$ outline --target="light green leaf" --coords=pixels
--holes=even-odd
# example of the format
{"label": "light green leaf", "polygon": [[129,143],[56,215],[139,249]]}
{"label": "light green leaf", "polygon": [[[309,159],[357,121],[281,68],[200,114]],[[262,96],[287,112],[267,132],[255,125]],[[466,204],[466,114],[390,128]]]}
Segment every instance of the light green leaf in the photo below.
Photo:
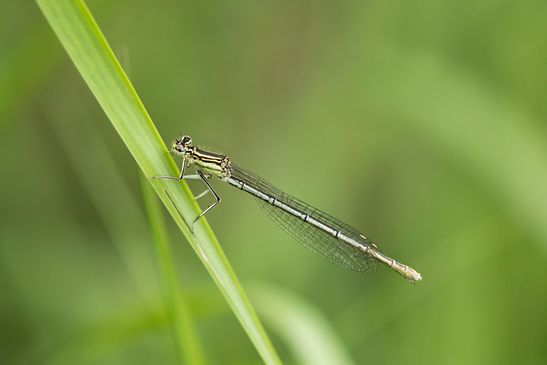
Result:
{"label": "light green leaf", "polygon": [[181,363],[200,365],[205,363],[203,351],[199,339],[198,334],[194,326],[192,316],[190,312],[175,269],[170,244],[163,217],[160,208],[153,191],[143,176],[142,181],[142,190],[150,227],[159,262],[161,269],[160,278],[162,283],[169,320],[175,340],[175,347]]}
{"label": "light green leaf", "polygon": [[307,365],[328,365],[332,364],[343,365],[349,365],[354,363],[350,355],[329,321],[322,313],[313,306],[289,291],[280,289],[273,286],[262,283],[253,287],[251,293],[256,300],[259,311],[270,327],[278,333],[281,338],[285,339],[287,345],[291,350],[298,364]]}
{"label": "light green leaf", "polygon": [[194,249],[223,294],[264,361],[269,364],[281,363],[255,312],[207,222],[203,219],[196,223],[195,235],[192,235],[185,221],[190,222],[198,213],[199,208],[186,184],[150,179],[156,175],[176,175],[177,168],[146,110],[84,2],[76,0],[37,0],[39,6],[80,73],[145,175],[177,224]]}

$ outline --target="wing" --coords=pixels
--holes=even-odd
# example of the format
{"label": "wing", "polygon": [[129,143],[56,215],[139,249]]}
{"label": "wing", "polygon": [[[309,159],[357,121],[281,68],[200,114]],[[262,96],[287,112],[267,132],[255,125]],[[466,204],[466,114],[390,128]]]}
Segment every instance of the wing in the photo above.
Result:
{"label": "wing", "polygon": [[[362,272],[372,272],[376,270],[377,261],[359,249],[327,233],[315,226],[288,212],[257,197],[256,199],[261,207],[272,220],[302,245],[311,251],[327,260],[335,263],[343,267]],[[373,243],[360,234],[357,230],[333,217],[317,209],[302,201],[283,192],[255,174],[240,168],[232,164],[232,177],[243,182],[256,189],[297,210],[342,233],[363,245],[370,247]]]}

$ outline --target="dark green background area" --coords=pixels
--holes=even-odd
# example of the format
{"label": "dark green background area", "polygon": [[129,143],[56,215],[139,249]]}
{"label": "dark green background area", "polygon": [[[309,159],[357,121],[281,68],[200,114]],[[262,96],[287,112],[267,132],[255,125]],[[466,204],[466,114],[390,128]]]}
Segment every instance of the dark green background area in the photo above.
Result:
{"label": "dark green background area", "polygon": [[[274,289],[296,298],[321,315],[355,364],[538,364],[547,361],[547,101],[547,3],[543,1],[422,1],[142,2],[91,0],[87,3],[168,145],[181,134],[190,134],[196,144],[228,155],[239,165],[251,170],[283,189],[359,229],[376,241],[385,253],[421,271],[424,281],[412,286],[383,266],[375,275],[364,275],[339,268],[309,253],[270,221],[250,197],[218,181],[214,185],[224,201],[207,217],[264,323],[285,363],[298,363],[293,347],[313,346],[307,338],[287,337],[271,318],[277,307],[260,294]],[[0,362],[8,364],[128,364],[177,363],[161,297],[157,263],[144,214],[137,167],[33,2],[1,2],[0,11]],[[208,364],[253,364],[262,362],[216,287],[183,237],[169,221],[177,268]],[[200,193],[201,185],[192,183],[193,192]]]}

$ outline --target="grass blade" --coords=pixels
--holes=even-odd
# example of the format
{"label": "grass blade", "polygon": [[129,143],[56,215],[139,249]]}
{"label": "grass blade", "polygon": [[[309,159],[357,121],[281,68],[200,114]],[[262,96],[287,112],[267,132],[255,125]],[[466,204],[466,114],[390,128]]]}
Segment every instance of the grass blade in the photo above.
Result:
{"label": "grass blade", "polygon": [[269,326],[283,338],[293,354],[297,363],[304,365],[325,365],[329,364],[346,365],[353,365],[354,361],[325,315],[312,305],[296,295],[290,292],[265,283],[261,283],[253,287],[251,294],[256,301],[259,312]]}
{"label": "grass blade", "polygon": [[[185,222],[189,221],[198,214],[199,208],[185,183],[178,184],[150,179],[156,175],[173,175],[177,173],[177,168],[146,110],[84,2],[76,0],[38,0],[37,3],[75,65],[134,158],[173,218],[194,249],[223,294],[264,361],[269,364],[281,363],[255,312],[207,222],[202,219],[196,225],[195,235],[191,234]],[[166,194],[167,192],[180,211],[181,216]]]}
{"label": "grass blade", "polygon": [[181,363],[200,365],[205,363],[203,351],[186,302],[184,299],[184,294],[181,290],[181,285],[177,278],[172,258],[171,249],[171,245],[169,241],[160,207],[157,201],[153,191],[142,174],[140,174],[143,197],[151,231],[161,270],[160,277],[162,284],[169,321],[175,338],[175,345],[180,362]]}

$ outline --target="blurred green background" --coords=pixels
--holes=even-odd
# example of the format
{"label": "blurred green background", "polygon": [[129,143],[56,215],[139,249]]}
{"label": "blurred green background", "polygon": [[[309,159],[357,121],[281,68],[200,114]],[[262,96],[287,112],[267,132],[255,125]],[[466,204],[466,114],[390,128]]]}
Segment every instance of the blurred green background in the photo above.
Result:
{"label": "blurred green background", "polygon": [[[547,29],[547,2],[539,1],[386,2],[382,1],[202,2],[144,2],[89,0],[88,4],[168,145],[182,133],[191,135],[196,144],[221,152],[288,192],[353,225],[378,242],[384,252],[422,272],[423,281],[413,286],[383,267],[373,276],[343,270],[309,253],[268,220],[249,196],[221,183],[214,184],[224,202],[207,217],[286,364],[306,363],[297,353],[330,350],[347,364],[538,364],[547,362]],[[178,362],[158,283],[158,265],[144,213],[136,165],[33,2],[0,2],[0,195],[0,363],[5,364],[141,364]],[[208,364],[257,364],[260,358],[199,260],[173,224],[168,221],[179,279]],[[324,343],[312,341],[318,327],[326,332]],[[190,184],[196,194],[201,186]]]}

